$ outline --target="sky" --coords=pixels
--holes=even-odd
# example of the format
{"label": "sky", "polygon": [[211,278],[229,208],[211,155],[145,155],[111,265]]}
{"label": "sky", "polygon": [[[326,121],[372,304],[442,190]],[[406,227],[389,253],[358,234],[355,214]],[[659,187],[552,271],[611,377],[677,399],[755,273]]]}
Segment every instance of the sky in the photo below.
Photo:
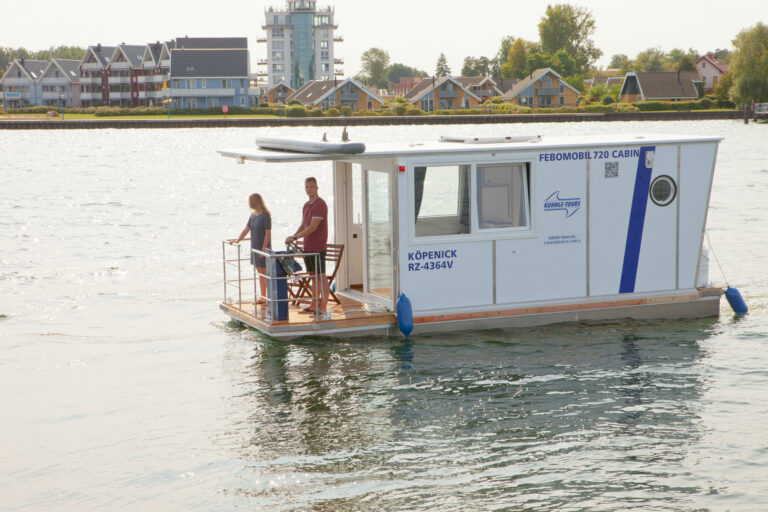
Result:
{"label": "sky", "polygon": [[[336,34],[344,36],[344,42],[335,44],[335,57],[344,59],[345,77],[359,73],[361,53],[373,47],[388,51],[391,63],[400,63],[433,73],[440,54],[445,53],[453,74],[459,75],[465,57],[494,57],[504,36],[512,36],[538,41],[538,25],[549,3],[570,3],[590,10],[596,22],[595,44],[605,54],[596,64],[606,68],[613,54],[625,54],[632,58],[640,51],[657,46],[663,50],[692,48],[701,53],[721,48],[731,48],[731,41],[738,32],[761,22],[768,24],[768,2],[764,0],[644,0],[640,3],[612,0],[588,0],[561,2],[494,0],[461,3],[435,0],[390,0],[379,2],[360,0],[318,0],[318,7],[334,6],[338,27]],[[266,45],[255,41],[263,35],[264,12],[267,7],[285,8],[286,1],[226,0],[220,4],[171,0],[134,0],[125,5],[93,0],[69,1],[14,2],[12,19],[6,16],[0,35],[0,46],[15,48],[22,46],[32,51],[63,45],[86,47],[100,43],[111,46],[121,43],[140,44],[179,37],[248,36],[251,55],[251,72],[257,72],[256,60],[266,58]],[[121,5],[120,9],[111,10],[110,5]]]}

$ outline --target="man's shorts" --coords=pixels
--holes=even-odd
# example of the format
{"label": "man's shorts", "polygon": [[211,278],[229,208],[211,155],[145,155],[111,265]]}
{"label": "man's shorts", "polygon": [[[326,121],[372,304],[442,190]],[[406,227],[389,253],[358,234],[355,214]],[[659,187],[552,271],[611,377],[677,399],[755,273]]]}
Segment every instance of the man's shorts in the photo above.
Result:
{"label": "man's shorts", "polygon": [[308,273],[313,274],[315,273],[315,265],[316,259],[319,259],[319,274],[326,274],[326,266],[325,262],[326,258],[326,251],[321,251],[318,256],[306,256],[304,257],[306,269]]}

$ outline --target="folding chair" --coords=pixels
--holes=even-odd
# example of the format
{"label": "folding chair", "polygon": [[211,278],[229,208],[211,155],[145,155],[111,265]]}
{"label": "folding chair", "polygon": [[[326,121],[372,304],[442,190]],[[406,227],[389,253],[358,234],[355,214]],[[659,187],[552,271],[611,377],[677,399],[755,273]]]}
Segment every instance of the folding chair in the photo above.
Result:
{"label": "folding chair", "polygon": [[[335,281],[336,276],[340,266],[340,262],[344,251],[344,244],[327,244],[326,259],[326,275],[328,279],[329,293],[329,301],[333,301],[337,304],[340,304],[340,300],[331,288]],[[298,304],[304,301],[310,301],[314,295],[312,287],[312,282],[311,277],[315,275],[307,272],[295,273],[289,283],[289,297],[296,299],[293,304]],[[303,252],[303,245],[300,240],[297,245]],[[332,264],[332,272],[330,270]]]}

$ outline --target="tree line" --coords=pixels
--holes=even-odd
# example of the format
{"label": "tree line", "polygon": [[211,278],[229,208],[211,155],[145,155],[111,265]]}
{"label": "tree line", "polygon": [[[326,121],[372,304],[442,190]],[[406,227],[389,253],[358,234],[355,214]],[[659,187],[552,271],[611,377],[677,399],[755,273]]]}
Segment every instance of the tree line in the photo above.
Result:
{"label": "tree line", "polygon": [[[632,59],[623,54],[612,55],[608,70],[600,70],[594,64],[604,53],[595,46],[592,38],[596,29],[595,20],[588,9],[568,4],[548,5],[538,25],[539,41],[530,41],[512,36],[503,37],[495,56],[465,57],[461,71],[462,76],[490,76],[496,78],[524,78],[537,69],[548,67],[560,74],[568,84],[583,92],[585,79],[597,76],[622,76],[628,72],[679,71],[696,71],[696,62],[702,55],[693,49],[684,50],[676,48],[666,52],[656,46],[640,52]],[[732,42],[735,50],[719,49],[709,52],[717,61],[730,63],[730,70],[719,83],[716,92],[719,99],[730,100],[742,105],[755,101],[768,103],[768,26],[758,22],[754,27],[741,31]],[[403,64],[390,64],[388,52],[379,48],[371,48],[361,56],[361,72],[355,78],[370,86],[389,89],[402,76],[430,76],[427,72],[415,69]],[[432,75],[437,77],[450,75],[451,71],[445,55],[441,52]]]}
{"label": "tree line", "polygon": [[4,70],[16,59],[20,59],[49,61],[54,58],[63,59],[81,60],[87,49],[75,46],[59,46],[57,47],[50,47],[49,49],[32,52],[23,47],[13,48],[0,47],[0,70]]}

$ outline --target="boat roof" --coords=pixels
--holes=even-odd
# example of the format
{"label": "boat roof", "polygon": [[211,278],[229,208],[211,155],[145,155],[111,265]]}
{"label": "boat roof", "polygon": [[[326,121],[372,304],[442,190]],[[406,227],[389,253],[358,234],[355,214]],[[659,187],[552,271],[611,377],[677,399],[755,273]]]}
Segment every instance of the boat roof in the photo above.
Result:
{"label": "boat roof", "polygon": [[[292,162],[315,161],[358,161],[362,160],[400,157],[463,154],[479,154],[491,152],[514,152],[589,148],[611,146],[639,146],[665,144],[707,142],[720,142],[724,137],[716,136],[658,134],[607,134],[605,135],[508,137],[475,138],[471,137],[443,137],[444,141],[436,140],[419,143],[377,143],[367,144],[364,153],[347,154],[288,151],[261,148],[256,145],[248,148],[220,149],[218,151],[222,156],[236,158],[242,163],[247,160],[263,162]],[[315,141],[304,141],[310,143]]]}

